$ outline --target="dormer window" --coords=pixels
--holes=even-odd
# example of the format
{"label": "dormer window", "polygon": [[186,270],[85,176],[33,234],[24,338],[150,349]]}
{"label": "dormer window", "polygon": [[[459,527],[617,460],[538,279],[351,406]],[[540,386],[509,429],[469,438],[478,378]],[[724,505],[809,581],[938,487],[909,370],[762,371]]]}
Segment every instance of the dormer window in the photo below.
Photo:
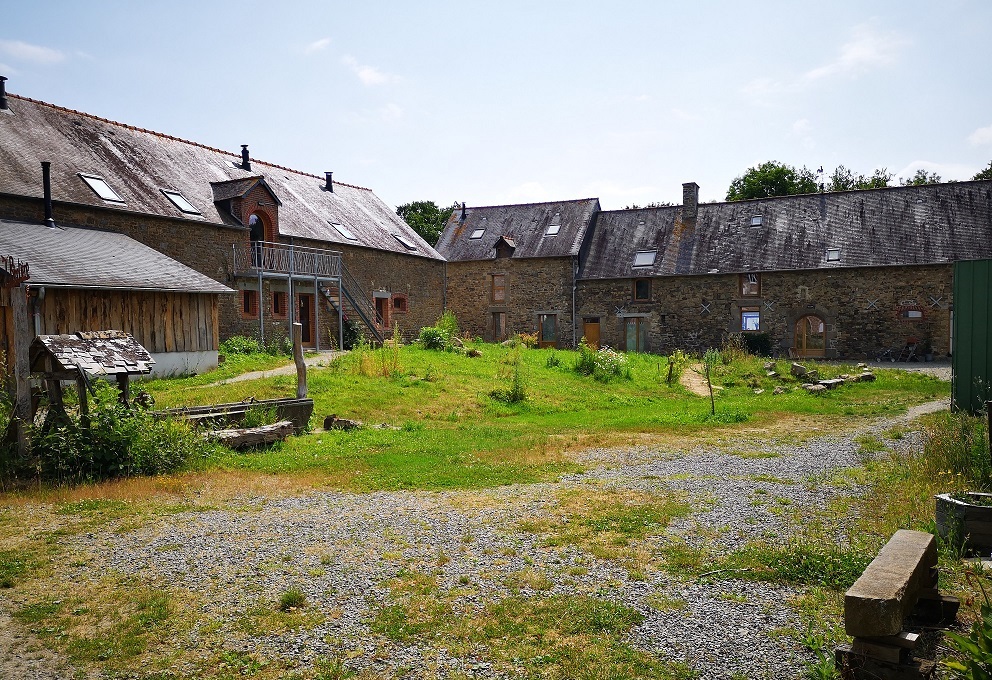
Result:
{"label": "dormer window", "polygon": [[549,224],[545,232],[545,236],[553,236],[558,234],[560,230],[561,226],[561,217],[559,212],[556,212]]}
{"label": "dormer window", "polygon": [[829,248],[826,252],[826,261],[831,262],[839,262],[841,259],[841,250],[838,248]]}
{"label": "dormer window", "polygon": [[634,267],[648,267],[653,265],[655,261],[657,250],[650,250],[648,251],[636,251],[633,264]]}
{"label": "dormer window", "polygon": [[414,251],[418,250],[417,246],[411,241],[406,237],[397,233],[392,233],[392,236],[399,242],[408,250]]}
{"label": "dormer window", "polygon": [[162,189],[162,192],[182,213],[200,215],[202,213],[198,210],[179,192]]}
{"label": "dormer window", "polygon": [[474,229],[469,238],[472,239],[479,239],[483,236],[485,232],[485,228]]}
{"label": "dormer window", "polygon": [[343,225],[339,223],[331,221],[328,221],[331,226],[343,237],[348,240],[352,241],[356,241],[359,239],[352,232]]}
{"label": "dormer window", "polygon": [[78,173],[79,177],[102,199],[109,202],[118,203],[126,203],[109,185],[104,179],[98,176]]}
{"label": "dormer window", "polygon": [[763,215],[753,215],[750,220],[750,227],[761,227],[763,224]]}

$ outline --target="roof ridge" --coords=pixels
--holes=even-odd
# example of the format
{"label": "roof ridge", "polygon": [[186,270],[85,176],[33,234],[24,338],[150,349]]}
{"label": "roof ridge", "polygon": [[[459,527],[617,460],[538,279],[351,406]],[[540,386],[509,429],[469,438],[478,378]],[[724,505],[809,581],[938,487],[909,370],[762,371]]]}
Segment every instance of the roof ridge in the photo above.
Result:
{"label": "roof ridge", "polygon": [[[476,206],[466,205],[466,210],[477,210],[491,208],[518,207],[542,205],[560,204],[565,203],[577,203],[589,201],[598,201],[598,197],[589,197],[587,198],[562,200],[542,201],[523,203],[501,204],[482,206]],[[460,206],[456,210],[460,210]]]}
{"label": "roof ridge", "polygon": [[[235,153],[183,138],[128,124],[81,111],[20,95],[7,92],[8,97],[47,107],[56,110],[81,116],[133,131],[139,132],[205,149],[214,152],[230,156],[236,159],[240,159],[240,155]],[[273,168],[321,180],[325,178],[315,174],[302,171],[258,159],[252,159],[253,162]],[[360,190],[371,191],[368,187],[360,186],[338,181],[334,183]]]}

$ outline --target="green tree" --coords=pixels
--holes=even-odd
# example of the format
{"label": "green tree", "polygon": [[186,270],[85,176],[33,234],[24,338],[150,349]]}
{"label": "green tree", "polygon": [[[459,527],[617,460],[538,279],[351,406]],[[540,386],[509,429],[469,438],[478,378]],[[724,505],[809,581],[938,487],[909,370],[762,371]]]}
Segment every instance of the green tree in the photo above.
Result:
{"label": "green tree", "polygon": [[436,245],[448,219],[457,205],[453,204],[446,208],[441,208],[432,201],[415,201],[397,206],[396,213],[419,235],[423,238],[432,246]]}
{"label": "green tree", "polygon": [[989,166],[985,169],[976,174],[972,179],[975,180],[992,180],[992,161],[990,161]]}
{"label": "green tree", "polygon": [[908,179],[900,178],[899,181],[901,186],[918,186],[930,184],[938,184],[942,182],[941,176],[934,172],[930,173],[923,169],[918,169],[914,175]]}
{"label": "green tree", "polygon": [[826,189],[830,191],[838,191],[880,188],[886,187],[894,175],[887,172],[887,168],[876,169],[871,176],[856,173],[842,165],[838,165],[830,177]]}
{"label": "green tree", "polygon": [[727,192],[726,200],[733,201],[798,194],[816,193],[819,189],[813,172],[804,167],[798,170],[792,166],[774,161],[768,161],[750,169],[742,175],[733,180]]}

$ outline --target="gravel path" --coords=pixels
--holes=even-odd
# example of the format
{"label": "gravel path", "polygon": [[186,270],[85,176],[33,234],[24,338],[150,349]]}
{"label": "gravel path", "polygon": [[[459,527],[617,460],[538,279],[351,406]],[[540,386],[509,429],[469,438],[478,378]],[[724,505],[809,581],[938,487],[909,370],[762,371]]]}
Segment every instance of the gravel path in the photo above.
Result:
{"label": "gravel path", "polygon": [[[676,534],[689,542],[713,541],[727,551],[752,538],[785,536],[792,528],[782,507],[819,508],[840,491],[826,483],[828,472],[860,463],[856,435],[881,431],[928,411],[947,408],[941,401],[913,409],[905,416],[877,421],[855,432],[792,445],[772,445],[757,458],[714,449],[667,451],[646,447],[589,450],[583,454],[590,470],[555,483],[515,486],[472,492],[315,493],[290,498],[244,498],[224,509],[165,516],[133,531],[107,531],[74,537],[72,549],[93,558],[66,574],[69,579],[84,579],[114,571],[190,593],[206,621],[217,620],[227,648],[293,659],[305,668],[321,657],[346,657],[350,668],[386,673],[406,668],[433,670],[403,677],[444,677],[455,670],[473,677],[501,677],[483,659],[455,657],[427,643],[400,644],[370,633],[366,622],[389,597],[387,580],[407,571],[437,572],[440,589],[461,588],[454,607],[468,613],[511,593],[506,577],[526,569],[546,575],[552,585],[542,593],[521,588],[521,595],[587,594],[622,602],[646,617],[629,635],[632,646],[692,665],[702,678],[727,679],[744,670],[750,678],[795,678],[814,657],[791,638],[773,631],[801,625],[785,601],[799,592],[788,587],[730,579],[683,580],[657,570],[635,578],[618,562],[595,559],[574,546],[548,548],[540,535],[520,530],[521,520],[554,515],[561,490],[613,489],[657,493],[682,492],[698,503],[698,511],[671,524],[668,534],[647,540],[653,551]],[[310,605],[325,613],[325,620],[312,628],[254,638],[236,623],[260,603],[271,603],[290,586],[302,588]],[[673,610],[651,606],[658,596],[686,604]],[[918,434],[911,433],[891,446],[918,446]],[[193,631],[185,644],[196,647],[199,632]]]}

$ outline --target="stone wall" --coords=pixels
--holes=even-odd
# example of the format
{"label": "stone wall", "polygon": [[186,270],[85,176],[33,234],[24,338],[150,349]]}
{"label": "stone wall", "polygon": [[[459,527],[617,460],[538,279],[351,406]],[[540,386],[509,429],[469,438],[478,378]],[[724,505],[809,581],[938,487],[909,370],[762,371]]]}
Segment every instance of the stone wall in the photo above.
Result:
{"label": "stone wall", "polygon": [[[447,308],[456,314],[463,332],[492,341],[497,340],[494,327],[494,313],[505,313],[506,335],[537,332],[539,314],[557,314],[558,346],[565,347],[574,346],[575,340],[572,324],[572,257],[515,259],[509,258],[464,262],[448,262],[447,267]],[[493,275],[505,275],[505,300],[493,300]]]}
{"label": "stone wall", "polygon": [[759,312],[759,331],[770,334],[774,353],[785,355],[795,348],[795,323],[806,315],[816,315],[825,322],[826,358],[872,359],[884,348],[903,348],[909,338],[930,339],[936,356],[947,356],[950,344],[950,318],[953,266],[936,265],[773,272],[760,273],[760,295],[744,298],[739,274],[650,278],[649,301],[634,301],[634,279],[579,281],[578,303],[580,334],[584,318],[600,318],[601,344],[625,349],[627,318],[641,318],[646,327],[644,351],[666,354],[677,348],[699,351],[722,345],[729,333],[741,331],[741,308],[752,308]]}

